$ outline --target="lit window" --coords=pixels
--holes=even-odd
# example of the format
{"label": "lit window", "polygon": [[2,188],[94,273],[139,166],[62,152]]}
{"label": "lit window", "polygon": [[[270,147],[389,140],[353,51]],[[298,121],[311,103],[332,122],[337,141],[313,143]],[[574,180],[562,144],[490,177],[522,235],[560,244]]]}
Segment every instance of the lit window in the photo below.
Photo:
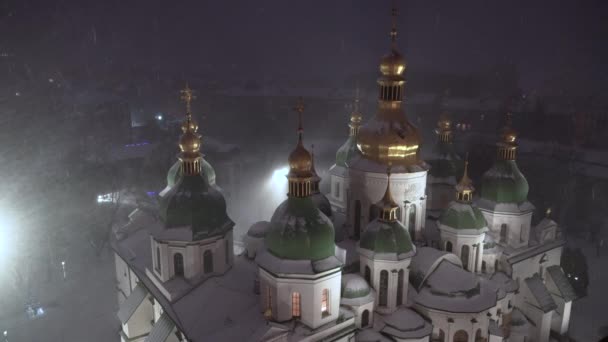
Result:
{"label": "lit window", "polygon": [[321,312],[324,314],[329,314],[329,291],[328,289],[324,289],[322,293],[321,308]]}
{"label": "lit window", "polygon": [[293,293],[292,294],[292,316],[295,317],[299,317],[301,316],[300,301],[300,294],[296,292],[295,292]]}

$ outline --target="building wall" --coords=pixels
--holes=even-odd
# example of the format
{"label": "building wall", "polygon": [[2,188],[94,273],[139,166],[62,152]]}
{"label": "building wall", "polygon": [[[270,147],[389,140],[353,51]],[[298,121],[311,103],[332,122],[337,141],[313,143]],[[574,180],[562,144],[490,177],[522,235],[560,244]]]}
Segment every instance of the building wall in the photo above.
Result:
{"label": "building wall", "polygon": [[506,244],[515,248],[523,247],[528,245],[531,226],[532,212],[518,214],[520,213],[502,213],[489,211],[485,209],[480,208],[488,224],[489,233],[497,243],[502,243],[500,235],[503,223],[507,225],[507,235]]}
{"label": "building wall", "polygon": [[[266,310],[268,289],[270,288],[273,318],[279,322],[287,321],[292,319],[292,295],[295,291],[300,294],[300,308],[301,312],[300,321],[313,329],[337,319],[339,315],[340,298],[341,290],[341,272],[337,272],[322,277],[318,279],[294,278],[286,278],[276,277],[265,271],[260,268],[260,286],[262,305],[262,311]],[[325,288],[329,290],[329,306],[328,314],[324,314],[321,310],[322,295]]]}
{"label": "building wall", "polygon": [[446,250],[445,246],[448,241],[452,244],[452,253],[456,254],[462,262],[463,259],[462,254],[462,247],[466,245],[469,249],[468,261],[467,265],[462,264],[465,269],[473,272],[481,273],[481,269],[483,257],[483,242],[486,234],[483,232],[479,234],[471,235],[465,234],[459,231],[440,225],[439,224],[442,250]]}
{"label": "building wall", "polygon": [[436,178],[428,174],[427,181],[428,181],[426,190],[427,196],[427,209],[429,213],[435,216],[439,216],[443,210],[445,210],[450,202],[455,199],[455,191],[454,187],[456,184],[456,180],[453,176],[446,178]]}
{"label": "building wall", "polygon": [[[432,321],[433,331],[432,335],[436,337],[440,336],[440,329],[445,334],[445,342],[453,342],[455,333],[463,329],[468,334],[468,341],[475,342],[475,333],[480,329],[482,337],[488,338],[489,319],[487,315],[488,311],[483,311],[479,313],[464,314],[462,313],[452,313],[428,309],[419,305],[414,305],[415,310]],[[478,322],[475,323],[470,322],[473,318]]]}
{"label": "building wall", "polygon": [[[375,291],[375,306],[377,311],[386,313],[395,311],[397,307],[398,275],[399,270],[404,270],[404,282],[402,296],[403,300],[402,305],[406,305],[409,285],[409,267],[411,260],[410,258],[396,261],[378,260],[371,259],[363,255],[360,255],[360,275],[365,278],[365,268],[369,266],[370,270],[371,280],[370,284]],[[385,307],[379,306],[380,290],[380,275],[383,270],[387,270],[388,274],[387,304]]]}
{"label": "building wall", "polygon": [[[415,221],[413,222],[415,234],[411,237],[414,240],[423,238],[422,233],[424,227],[426,216],[426,183],[427,171],[422,172],[404,173],[399,173],[391,174],[391,195],[400,208],[401,216],[400,221],[409,229],[410,210],[415,210]],[[359,200],[361,203],[361,234],[370,220],[370,207],[376,203],[383,197],[387,184],[387,175],[383,173],[366,172],[361,170],[349,169],[349,187],[351,196],[348,200],[348,215],[346,220],[347,224],[350,228],[350,236],[355,235],[354,228],[355,219],[354,214],[355,201]]]}
{"label": "building wall", "polygon": [[[530,277],[536,273],[539,273],[542,265],[543,273],[543,280],[546,268],[553,265],[560,265],[562,250],[561,246],[542,253],[538,254],[520,262],[512,265],[512,273],[511,277],[514,279],[519,279],[521,287],[521,281],[526,278]],[[545,260],[542,263],[541,260]]]}

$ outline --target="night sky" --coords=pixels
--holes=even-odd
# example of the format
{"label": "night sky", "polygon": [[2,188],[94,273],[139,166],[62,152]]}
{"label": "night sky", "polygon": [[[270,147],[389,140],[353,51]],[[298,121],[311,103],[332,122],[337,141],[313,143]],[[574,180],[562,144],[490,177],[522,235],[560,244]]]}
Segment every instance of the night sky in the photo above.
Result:
{"label": "night sky", "polygon": [[[3,1],[0,6],[0,47],[42,68],[62,70],[80,65],[103,68],[133,66],[186,75],[193,72],[209,73],[220,78],[306,78],[335,79],[358,72],[375,72],[379,57],[388,51],[391,1],[320,1],[166,1],[115,0],[103,1]],[[398,44],[408,61],[410,69],[468,73],[507,63],[515,63],[521,76],[521,85],[525,90],[553,91],[557,89],[588,94],[607,81],[608,37],[608,25],[601,21],[608,15],[608,1],[452,1],[396,1],[400,11]]]}

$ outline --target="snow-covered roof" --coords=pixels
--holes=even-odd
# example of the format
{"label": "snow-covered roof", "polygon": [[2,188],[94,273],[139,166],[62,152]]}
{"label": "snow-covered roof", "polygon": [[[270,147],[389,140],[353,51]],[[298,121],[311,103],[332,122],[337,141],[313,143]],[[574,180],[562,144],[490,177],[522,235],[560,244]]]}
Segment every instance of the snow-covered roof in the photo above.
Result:
{"label": "snow-covered roof", "polygon": [[420,289],[414,300],[416,304],[432,309],[448,312],[475,313],[481,312],[495,306],[497,299],[497,290],[488,280],[481,278],[473,273],[464,270],[460,267],[446,260],[442,260],[438,266],[434,270]]}
{"label": "snow-covered roof", "polygon": [[122,324],[126,324],[145,298],[148,292],[141,284],[137,284],[124,302],[120,304],[119,309],[117,315]]}
{"label": "snow-covered roof", "polygon": [[401,308],[396,311],[383,317],[385,325],[380,331],[383,333],[393,336],[400,339],[409,339],[420,338],[428,336],[432,333],[432,325],[417,313],[409,308]]}
{"label": "snow-covered roof", "polygon": [[415,288],[419,289],[423,284],[426,279],[439,264],[441,261],[446,260],[458,266],[462,267],[461,260],[456,255],[433,248],[429,247],[419,247],[416,254],[412,259],[410,266],[410,281]]}
{"label": "snow-covered roof", "polygon": [[392,339],[386,337],[379,332],[376,331],[370,328],[362,330],[361,330],[356,334],[355,339],[356,342],[392,342]]}
{"label": "snow-covered roof", "polygon": [[[131,214],[132,219],[125,229],[118,229],[121,233],[121,239],[112,239],[112,246],[115,251],[129,266],[140,280],[140,282],[162,307],[164,311],[181,332],[185,334],[188,340],[200,340],[203,336],[205,340],[220,341],[239,341],[248,340],[250,336],[267,323],[259,311],[258,303],[260,299],[253,292],[253,286],[258,270],[256,265],[242,256],[235,257],[233,267],[220,277],[206,278],[202,283],[188,284],[187,289],[180,291],[181,295],[170,301],[163,295],[161,291],[147,275],[146,269],[152,269],[152,259],[150,243],[150,234],[163,228],[156,225],[143,225],[148,222],[155,222],[153,214],[141,211]],[[205,310],[200,308],[213,308],[213,310]]]}
{"label": "snow-covered roof", "polygon": [[544,253],[550,250],[561,247],[565,244],[565,241],[561,239],[558,239],[551,242],[522,249],[512,250],[505,249],[504,253],[508,255],[508,259],[507,260],[509,264],[513,265],[530,258],[539,254]]}
{"label": "snow-covered roof", "polygon": [[257,238],[261,238],[265,237],[266,233],[270,227],[270,222],[266,221],[258,221],[251,226],[247,232],[247,235]]}
{"label": "snow-covered roof", "polygon": [[518,282],[506,275],[505,273],[501,272],[495,272],[490,278],[491,281],[497,284],[500,288],[502,290],[507,293],[511,293],[517,291],[519,287],[519,286]]}
{"label": "snow-covered roof", "polygon": [[175,325],[171,319],[165,311],[154,324],[150,333],[145,339],[144,342],[165,342],[172,331],[175,327]]}
{"label": "snow-covered roof", "polygon": [[543,281],[537,273],[532,276],[525,279],[525,284],[526,284],[541,310],[546,313],[550,311],[555,310],[557,306],[550,293],[543,282]]}
{"label": "snow-covered roof", "polygon": [[295,274],[312,275],[330,270],[332,269],[339,268],[343,265],[337,256],[331,256],[327,258],[315,261],[309,260],[295,260],[278,258],[266,250],[265,250],[256,255],[256,263],[265,270],[274,274]]}
{"label": "snow-covered roof", "polygon": [[577,296],[575,291],[562,270],[561,266],[558,265],[554,265],[547,268],[547,272],[555,285],[561,296],[566,302],[576,300]]}

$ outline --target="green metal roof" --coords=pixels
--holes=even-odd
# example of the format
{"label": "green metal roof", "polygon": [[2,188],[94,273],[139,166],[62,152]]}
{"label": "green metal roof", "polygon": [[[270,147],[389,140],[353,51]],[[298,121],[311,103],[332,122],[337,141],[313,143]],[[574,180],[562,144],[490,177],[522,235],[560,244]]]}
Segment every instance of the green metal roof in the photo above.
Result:
{"label": "green metal roof", "polygon": [[334,242],[335,234],[332,222],[317,207],[311,197],[300,198],[296,197],[290,197],[278,206],[271,219],[271,226],[266,236],[266,245],[269,251],[275,256],[283,259],[302,260],[321,260],[335,255],[335,246]]}
{"label": "green metal roof", "polygon": [[458,155],[454,150],[453,143],[437,142],[433,149],[433,153],[434,157],[427,162],[431,167],[428,173],[434,177],[443,178],[460,175],[462,171],[463,164]]}
{"label": "green metal roof", "polygon": [[[167,184],[169,187],[173,187],[183,175],[181,168],[181,161],[178,161],[172,165],[167,174]],[[205,175],[210,186],[215,186],[216,182],[216,174],[214,168],[202,157],[201,170],[201,175]]]}
{"label": "green metal roof", "polygon": [[481,185],[481,197],[485,199],[499,203],[521,203],[526,201],[529,188],[528,182],[524,176],[520,171],[514,160],[497,160],[491,168],[483,174]]}
{"label": "green metal roof", "polygon": [[347,140],[338,150],[336,154],[336,165],[340,166],[347,167],[352,158],[359,153],[357,146],[356,137],[350,135]]}
{"label": "green metal roof", "polygon": [[199,239],[217,235],[223,235],[227,230],[232,229],[234,224],[228,216],[226,210],[226,203],[222,194],[217,190],[208,184],[207,179],[201,175],[195,175],[193,176],[183,176],[176,179],[176,183],[165,193],[160,196],[159,214],[166,228],[189,226],[192,227],[193,239]]}
{"label": "green metal roof", "polygon": [[471,204],[454,201],[449,204],[447,209],[441,214],[438,220],[440,224],[456,229],[482,229],[487,227],[486,221],[483,215],[479,209]]}
{"label": "green metal roof", "polygon": [[398,254],[407,253],[413,251],[413,245],[409,233],[405,227],[398,221],[391,222],[383,221],[379,219],[376,219],[369,223],[360,241],[360,247],[378,253],[394,253]]}

